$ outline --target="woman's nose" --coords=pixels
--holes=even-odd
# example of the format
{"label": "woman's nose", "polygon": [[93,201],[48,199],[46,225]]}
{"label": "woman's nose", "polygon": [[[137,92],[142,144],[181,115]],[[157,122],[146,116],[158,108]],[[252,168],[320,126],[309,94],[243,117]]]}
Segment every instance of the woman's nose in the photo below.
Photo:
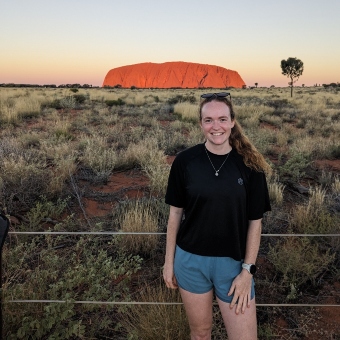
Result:
{"label": "woman's nose", "polygon": [[213,122],[213,127],[214,129],[218,129],[220,127],[219,122],[218,120],[214,121]]}

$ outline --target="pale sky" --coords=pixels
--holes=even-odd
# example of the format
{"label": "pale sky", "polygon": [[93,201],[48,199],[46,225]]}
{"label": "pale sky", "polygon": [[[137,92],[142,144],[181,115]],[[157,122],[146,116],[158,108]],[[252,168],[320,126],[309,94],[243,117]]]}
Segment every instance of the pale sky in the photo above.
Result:
{"label": "pale sky", "polygon": [[59,84],[73,83],[101,85],[107,72],[112,68],[145,62],[183,61],[214,65],[237,71],[248,86],[253,86],[256,81],[261,86],[287,86],[289,79],[281,74],[280,60],[295,57],[304,62],[304,72],[296,84],[309,86],[340,81],[340,0],[285,0],[281,1],[269,0],[138,0],[8,0],[0,0],[0,83]]}

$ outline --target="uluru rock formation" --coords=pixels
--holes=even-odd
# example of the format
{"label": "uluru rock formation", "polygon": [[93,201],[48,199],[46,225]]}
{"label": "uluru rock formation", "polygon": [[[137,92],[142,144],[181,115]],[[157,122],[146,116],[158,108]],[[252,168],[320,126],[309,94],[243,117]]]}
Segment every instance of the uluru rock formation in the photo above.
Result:
{"label": "uluru rock formation", "polygon": [[205,88],[209,87],[216,88],[221,88],[230,87],[241,88],[245,84],[238,72],[221,67],[212,65],[184,62],[167,62],[165,63],[143,63],[119,67],[110,70],[104,78],[103,86],[115,86],[119,85],[124,88],[128,88],[132,86],[140,88]]}

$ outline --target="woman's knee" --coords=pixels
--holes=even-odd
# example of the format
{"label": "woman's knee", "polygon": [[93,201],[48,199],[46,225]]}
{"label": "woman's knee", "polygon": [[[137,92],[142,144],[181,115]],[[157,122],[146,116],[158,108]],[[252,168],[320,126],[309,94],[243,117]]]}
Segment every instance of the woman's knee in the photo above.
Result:
{"label": "woman's knee", "polygon": [[211,326],[209,327],[204,327],[194,328],[190,327],[191,331],[191,340],[210,340],[211,338],[211,334],[212,328]]}

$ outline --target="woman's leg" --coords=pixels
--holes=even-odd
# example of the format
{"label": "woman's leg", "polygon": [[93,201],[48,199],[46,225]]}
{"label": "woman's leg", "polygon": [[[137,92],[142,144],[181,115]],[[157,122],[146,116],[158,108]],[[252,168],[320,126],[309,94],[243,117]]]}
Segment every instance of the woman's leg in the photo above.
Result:
{"label": "woman's leg", "polygon": [[227,332],[229,340],[257,340],[257,326],[256,311],[255,298],[252,299],[250,303],[250,307],[246,309],[244,314],[241,313],[237,314],[235,312],[236,306],[232,309],[230,309],[229,304],[217,298],[217,299],[221,312]]}
{"label": "woman's leg", "polygon": [[184,305],[188,319],[190,327],[191,335],[191,340],[211,340],[212,318],[212,308],[213,292],[212,290],[206,293],[200,294],[191,293],[185,290],[180,288],[180,292]]}

